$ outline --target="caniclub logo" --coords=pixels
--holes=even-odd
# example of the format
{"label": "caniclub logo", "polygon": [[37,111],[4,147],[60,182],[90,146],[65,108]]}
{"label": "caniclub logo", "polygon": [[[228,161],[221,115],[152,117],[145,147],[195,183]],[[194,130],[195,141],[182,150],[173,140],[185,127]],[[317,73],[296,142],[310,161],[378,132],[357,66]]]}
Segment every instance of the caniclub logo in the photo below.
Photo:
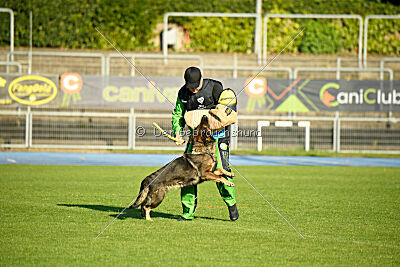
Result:
{"label": "caniclub logo", "polygon": [[245,91],[249,97],[247,105],[247,109],[250,110],[254,110],[256,103],[259,107],[263,107],[266,103],[264,96],[266,94],[267,90],[267,81],[265,78],[261,77],[249,77],[246,81]]}
{"label": "caniclub logo", "polygon": [[396,89],[390,90],[386,90],[371,88],[364,89],[362,88],[351,88],[351,90],[340,91],[340,85],[336,83],[330,82],[321,87],[320,92],[320,99],[325,106],[330,107],[335,107],[339,105],[364,105],[362,104],[371,105],[377,104],[382,105],[400,105],[400,93]]}
{"label": "caniclub logo", "polygon": [[81,100],[80,90],[82,89],[83,82],[81,76],[77,73],[63,73],[65,74],[61,75],[60,82],[61,89],[63,90],[64,94],[62,102],[62,106],[69,106],[71,98],[75,104],[78,100]]}
{"label": "caniclub logo", "polygon": [[336,99],[335,96],[329,93],[328,89],[332,88],[338,90],[340,86],[338,84],[334,83],[328,83],[323,86],[320,91],[320,99],[323,103],[325,105],[328,107],[335,107],[339,105],[340,104],[336,101],[333,101]]}

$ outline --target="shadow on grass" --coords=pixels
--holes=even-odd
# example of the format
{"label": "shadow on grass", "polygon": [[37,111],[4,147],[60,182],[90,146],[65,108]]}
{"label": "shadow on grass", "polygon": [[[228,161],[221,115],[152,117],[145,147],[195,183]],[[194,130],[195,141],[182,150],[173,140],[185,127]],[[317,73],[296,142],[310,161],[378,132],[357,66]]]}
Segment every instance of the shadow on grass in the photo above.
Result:
{"label": "shadow on grass", "polygon": [[[114,212],[117,214],[112,214],[108,216],[115,217],[119,215],[118,219],[123,220],[127,218],[142,219],[140,212],[140,209],[128,209],[130,208],[125,209],[123,213],[119,216],[120,212],[126,207],[120,207],[100,205],[73,204],[57,204],[57,206],[70,207],[76,207],[89,209],[98,211],[107,212]],[[160,212],[159,212],[152,210],[151,213],[151,217],[154,218],[158,217],[176,220],[181,216]],[[196,216],[196,218],[210,220],[228,221],[230,220],[215,218],[200,216]]]}
{"label": "shadow on grass", "polygon": [[[96,205],[74,204],[57,204],[57,206],[72,207],[76,207],[89,209],[98,211],[107,212],[114,212],[117,214],[112,214],[108,216],[114,217],[118,216],[120,213],[125,207],[106,206],[104,205]],[[124,211],[118,218],[118,219],[123,220],[127,218],[142,219],[143,219],[140,214],[140,209],[130,209],[128,208],[124,210]],[[159,217],[171,219],[177,219],[180,217],[175,215],[154,211],[152,211],[151,214],[152,217]]]}

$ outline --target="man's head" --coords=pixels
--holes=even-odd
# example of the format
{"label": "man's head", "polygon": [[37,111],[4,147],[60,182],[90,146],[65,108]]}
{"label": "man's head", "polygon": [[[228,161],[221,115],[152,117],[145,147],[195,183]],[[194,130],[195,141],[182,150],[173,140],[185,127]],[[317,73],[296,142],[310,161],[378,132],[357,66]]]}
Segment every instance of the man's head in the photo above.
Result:
{"label": "man's head", "polygon": [[194,93],[195,93],[201,88],[202,84],[202,77],[200,69],[196,67],[191,67],[187,68],[184,75],[185,82],[185,87]]}

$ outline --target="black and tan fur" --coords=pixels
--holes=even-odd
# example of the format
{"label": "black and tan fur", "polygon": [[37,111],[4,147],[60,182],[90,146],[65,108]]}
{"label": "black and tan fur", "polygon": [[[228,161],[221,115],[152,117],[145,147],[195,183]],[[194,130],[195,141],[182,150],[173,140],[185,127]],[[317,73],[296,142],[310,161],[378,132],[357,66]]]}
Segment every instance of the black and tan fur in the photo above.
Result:
{"label": "black and tan fur", "polygon": [[150,211],[160,205],[170,188],[178,188],[195,185],[206,180],[217,182],[221,182],[229,186],[235,186],[221,175],[233,176],[233,174],[223,169],[216,170],[217,161],[214,155],[215,151],[215,141],[211,135],[207,117],[203,116],[200,124],[195,130],[189,141],[193,144],[192,153],[186,153],[182,156],[174,160],[148,176],[142,181],[138,197],[130,208],[136,208],[141,206],[141,214],[147,220],[151,220],[150,215]]}

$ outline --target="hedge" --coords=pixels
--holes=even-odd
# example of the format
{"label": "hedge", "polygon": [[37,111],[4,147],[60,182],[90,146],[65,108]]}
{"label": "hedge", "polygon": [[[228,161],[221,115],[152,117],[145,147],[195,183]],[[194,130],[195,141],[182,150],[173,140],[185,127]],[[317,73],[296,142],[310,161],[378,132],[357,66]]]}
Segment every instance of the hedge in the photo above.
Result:
{"label": "hedge", "polygon": [[[38,47],[51,47],[105,49],[111,48],[95,30],[96,26],[124,50],[139,51],[157,51],[161,48],[155,46],[152,40],[156,34],[154,30],[157,24],[162,22],[163,14],[167,12],[198,12],[255,13],[255,0],[183,1],[161,0],[148,1],[136,0],[91,0],[74,1],[54,0],[50,1],[40,0],[0,0],[0,7],[7,7],[14,10],[15,18],[15,46],[29,46],[29,11],[33,11],[33,46]],[[270,19],[268,29],[268,51],[279,51],[291,36],[295,35],[301,28],[305,28],[304,34],[289,47],[288,51],[318,54],[324,53],[331,54],[358,51],[358,20],[330,20]],[[185,46],[186,51],[238,52],[251,53],[254,45],[254,19],[176,17],[172,17],[171,22],[181,25],[190,37],[190,42]],[[358,14],[364,17],[371,14],[400,14],[400,9],[398,5],[376,1],[355,0],[351,1],[335,0],[327,1],[321,0],[296,1],[292,0],[263,0],[263,13],[296,13],[307,14],[311,13],[330,14]],[[400,20],[395,20],[370,20],[368,53],[391,55],[400,55]],[[9,45],[8,13],[0,13],[0,47]]]}

